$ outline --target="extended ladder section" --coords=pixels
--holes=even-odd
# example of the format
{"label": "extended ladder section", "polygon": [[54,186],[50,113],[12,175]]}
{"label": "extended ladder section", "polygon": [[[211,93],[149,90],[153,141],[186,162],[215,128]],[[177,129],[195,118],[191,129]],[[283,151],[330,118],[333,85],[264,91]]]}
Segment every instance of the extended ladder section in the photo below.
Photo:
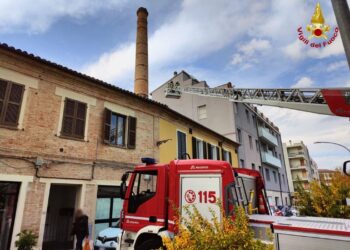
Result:
{"label": "extended ladder section", "polygon": [[240,102],[261,105],[265,105],[291,109],[327,115],[333,115],[346,117],[350,117],[350,88],[324,89],[311,88],[299,89],[286,89],[237,88],[213,88],[191,87],[182,87],[171,82],[165,90],[165,94],[167,98],[173,98],[180,99],[183,93],[199,95],[211,97],[224,98],[234,102]]}

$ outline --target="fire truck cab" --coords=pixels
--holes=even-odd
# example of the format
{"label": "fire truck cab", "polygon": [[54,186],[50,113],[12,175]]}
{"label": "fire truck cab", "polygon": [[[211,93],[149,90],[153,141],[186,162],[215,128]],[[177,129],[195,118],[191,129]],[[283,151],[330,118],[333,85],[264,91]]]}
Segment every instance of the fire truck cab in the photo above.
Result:
{"label": "fire truck cab", "polygon": [[[217,201],[221,201],[227,214],[233,215],[235,205],[243,206],[247,209],[253,210],[268,214],[268,210],[263,181],[259,172],[254,170],[232,168],[228,162],[212,160],[175,160],[167,164],[155,164],[154,159],[143,159],[144,165],[135,167],[134,171],[125,173],[122,178],[121,195],[124,201],[120,224],[122,231],[118,244],[121,249],[159,249],[162,245],[161,236],[173,237],[175,227],[176,209],[182,210],[185,205],[195,205],[204,217],[211,218],[209,209],[218,210]],[[129,174],[130,176],[127,188],[126,185]],[[259,209],[256,207],[259,202]]]}

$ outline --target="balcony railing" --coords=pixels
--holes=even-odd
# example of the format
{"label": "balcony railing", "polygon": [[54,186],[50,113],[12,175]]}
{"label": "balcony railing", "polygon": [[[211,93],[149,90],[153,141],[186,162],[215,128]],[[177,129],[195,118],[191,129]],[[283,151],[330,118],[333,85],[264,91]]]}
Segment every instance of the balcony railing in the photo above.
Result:
{"label": "balcony railing", "polygon": [[299,152],[292,153],[288,153],[288,157],[293,158],[293,157],[300,158],[300,157],[305,158],[304,152],[302,151],[297,151]]}
{"label": "balcony railing", "polygon": [[261,153],[262,158],[262,162],[273,166],[276,167],[281,168],[281,162],[279,158],[275,157],[272,155],[268,153],[264,152]]}
{"label": "balcony railing", "polygon": [[259,134],[260,137],[276,146],[278,146],[278,141],[276,137],[277,136],[275,136],[269,132],[269,130],[265,128],[259,126],[258,128]]}
{"label": "balcony railing", "polygon": [[301,170],[305,169],[306,171],[307,167],[305,166],[299,165],[301,166],[291,166],[290,169],[293,170]]}

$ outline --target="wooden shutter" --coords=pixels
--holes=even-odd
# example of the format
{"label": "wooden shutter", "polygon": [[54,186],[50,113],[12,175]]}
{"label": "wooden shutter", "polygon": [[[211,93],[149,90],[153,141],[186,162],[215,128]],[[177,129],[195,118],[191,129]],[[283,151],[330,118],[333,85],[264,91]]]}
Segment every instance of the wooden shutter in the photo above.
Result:
{"label": "wooden shutter", "polygon": [[17,126],[21,107],[24,89],[24,86],[10,82],[2,81],[0,81],[0,122],[5,125],[13,126]]}
{"label": "wooden shutter", "polygon": [[105,108],[104,113],[104,125],[103,134],[104,142],[106,143],[110,143],[111,121],[111,116],[112,112],[109,109]]}
{"label": "wooden shutter", "polygon": [[229,162],[232,166],[232,155],[230,151],[229,152]]}
{"label": "wooden shutter", "polygon": [[7,90],[7,85],[9,84],[5,81],[0,80],[0,122],[3,123],[3,119],[5,111],[3,109],[5,106],[5,98]]}
{"label": "wooden shutter", "polygon": [[128,148],[133,149],[136,147],[136,131],[137,119],[134,117],[129,116],[128,119],[128,141],[127,146]]}
{"label": "wooden shutter", "polygon": [[84,138],[85,130],[85,122],[87,105],[85,103],[77,102],[76,103],[76,111],[75,128],[74,135],[79,138]]}
{"label": "wooden shutter", "polygon": [[203,158],[206,159],[207,159],[207,144],[204,140],[203,142]]}
{"label": "wooden shutter", "polygon": [[220,152],[219,147],[216,147],[217,155],[217,159],[220,160]]}
{"label": "wooden shutter", "polygon": [[193,159],[197,159],[197,148],[196,141],[197,141],[195,137],[192,137],[192,157]]}
{"label": "wooden shutter", "polygon": [[86,116],[87,104],[70,99],[66,98],[63,117],[62,128],[61,134],[65,136],[78,138],[82,139],[84,138],[85,130],[85,124]]}
{"label": "wooden shutter", "polygon": [[213,157],[211,149],[212,145],[209,143],[207,143],[208,158],[209,159],[213,159]]}

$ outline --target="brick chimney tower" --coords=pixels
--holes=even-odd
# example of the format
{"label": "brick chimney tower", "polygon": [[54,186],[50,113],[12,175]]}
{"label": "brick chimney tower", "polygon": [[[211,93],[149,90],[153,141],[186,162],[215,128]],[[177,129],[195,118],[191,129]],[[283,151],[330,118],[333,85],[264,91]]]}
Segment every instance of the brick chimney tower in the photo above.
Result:
{"label": "brick chimney tower", "polygon": [[136,51],[135,70],[134,93],[143,97],[148,98],[148,43],[147,26],[147,22],[148,12],[146,8],[140,7],[137,11],[137,24],[136,47]]}

